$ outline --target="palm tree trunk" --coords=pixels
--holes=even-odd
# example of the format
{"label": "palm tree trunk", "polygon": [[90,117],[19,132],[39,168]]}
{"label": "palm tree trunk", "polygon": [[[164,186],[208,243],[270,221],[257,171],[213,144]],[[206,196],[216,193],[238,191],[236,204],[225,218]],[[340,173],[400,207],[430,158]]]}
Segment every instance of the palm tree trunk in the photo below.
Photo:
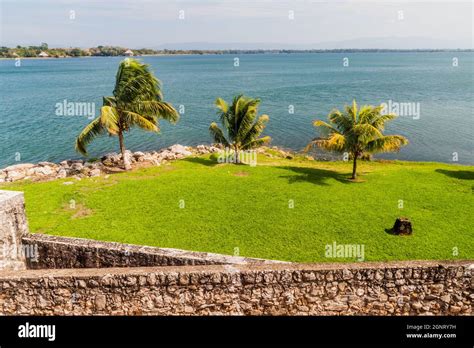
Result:
{"label": "palm tree trunk", "polygon": [[356,153],[354,153],[353,160],[353,168],[352,175],[351,179],[354,179],[355,180],[357,176],[357,160],[358,154]]}
{"label": "palm tree trunk", "polygon": [[126,170],[130,170],[131,168],[131,166],[128,158],[126,155],[126,149],[125,149],[123,133],[121,130],[118,135],[119,139],[120,149],[121,155],[122,153],[122,158],[124,165],[124,169]]}
{"label": "palm tree trunk", "polygon": [[234,163],[239,164],[241,163],[240,160],[240,152],[238,146],[233,147],[235,148],[235,160],[236,162]]}

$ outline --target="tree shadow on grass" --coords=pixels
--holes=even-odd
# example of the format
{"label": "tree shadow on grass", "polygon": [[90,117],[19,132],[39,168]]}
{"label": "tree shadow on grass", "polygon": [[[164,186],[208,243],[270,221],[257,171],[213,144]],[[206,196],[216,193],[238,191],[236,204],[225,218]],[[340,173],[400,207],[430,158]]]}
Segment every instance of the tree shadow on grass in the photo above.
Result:
{"label": "tree shadow on grass", "polygon": [[200,157],[188,157],[181,160],[193,163],[200,164],[205,166],[212,167],[218,164],[217,162],[213,160]]}
{"label": "tree shadow on grass", "polygon": [[329,179],[334,179],[342,183],[347,184],[351,183],[347,174],[341,174],[334,171],[314,168],[302,167],[282,166],[277,168],[284,169],[293,172],[300,175],[295,175],[281,176],[279,177],[288,179],[289,183],[303,182],[307,182],[323,186],[328,185],[326,182]]}
{"label": "tree shadow on grass", "polygon": [[453,178],[465,180],[474,180],[474,171],[470,171],[462,170],[458,171],[452,170],[436,169],[435,172],[443,174]]}

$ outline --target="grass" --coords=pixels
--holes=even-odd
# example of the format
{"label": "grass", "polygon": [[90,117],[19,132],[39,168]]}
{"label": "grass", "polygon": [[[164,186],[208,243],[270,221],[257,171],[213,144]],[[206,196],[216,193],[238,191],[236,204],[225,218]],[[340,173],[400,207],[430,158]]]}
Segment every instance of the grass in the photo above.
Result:
{"label": "grass", "polygon": [[[421,259],[472,259],[474,255],[474,236],[473,191],[474,167],[431,163],[407,162],[360,162],[360,182],[348,182],[352,164],[344,162],[322,162],[310,161],[300,157],[290,160],[259,155],[257,167],[214,163],[208,156],[189,158],[158,167],[145,168],[131,172],[77,181],[71,178],[41,183],[22,182],[0,185],[1,189],[25,191],[27,214],[31,231],[50,234],[191,250],[232,254],[237,250],[244,256],[303,262],[328,261],[350,261],[346,258],[333,259],[325,257],[325,244],[363,244],[366,261]],[[414,234],[410,236],[396,236],[389,233],[397,216],[408,216],[413,222]],[[64,185],[64,181],[74,181],[72,185]],[[399,209],[399,200],[403,200],[403,209]],[[69,205],[72,199],[76,206]],[[294,201],[294,208],[288,207]]]}

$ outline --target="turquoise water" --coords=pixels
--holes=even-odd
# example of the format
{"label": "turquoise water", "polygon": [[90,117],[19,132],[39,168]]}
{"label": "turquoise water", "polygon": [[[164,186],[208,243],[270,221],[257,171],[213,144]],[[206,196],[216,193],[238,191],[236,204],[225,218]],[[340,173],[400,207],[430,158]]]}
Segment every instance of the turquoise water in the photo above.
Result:
{"label": "turquoise water", "polygon": [[[227,100],[239,93],[262,99],[261,112],[271,116],[265,133],[272,136],[274,145],[300,150],[317,133],[311,124],[314,119],[324,119],[333,107],[341,108],[355,97],[359,103],[406,102],[420,103],[420,117],[402,116],[388,126],[387,133],[401,133],[411,141],[401,152],[378,157],[426,161],[453,162],[453,152],[457,153],[458,163],[474,164],[473,143],[474,117],[474,53],[444,52],[439,53],[265,54],[239,56],[240,66],[234,67],[234,55],[143,57],[144,62],[150,63],[163,84],[165,99],[177,106],[184,105],[184,112],[179,123],[175,126],[162,122],[162,133],[158,135],[135,130],[126,136],[126,146],[133,150],[157,149],[176,143],[191,145],[211,142],[207,128],[216,117],[213,101],[219,96]],[[86,116],[56,116],[56,104],[65,101],[94,103],[98,113],[103,95],[111,95],[117,65],[122,58],[108,57],[71,59],[21,60],[21,67],[16,67],[13,60],[0,60],[0,167],[15,163],[16,158],[22,162],[53,161],[80,157],[74,150],[74,138],[89,121]],[[90,145],[91,157],[119,149],[116,138],[104,137]],[[349,58],[349,67],[343,67],[343,57]],[[459,66],[452,67],[453,56],[458,58]],[[289,113],[290,104],[294,107],[294,114]]]}

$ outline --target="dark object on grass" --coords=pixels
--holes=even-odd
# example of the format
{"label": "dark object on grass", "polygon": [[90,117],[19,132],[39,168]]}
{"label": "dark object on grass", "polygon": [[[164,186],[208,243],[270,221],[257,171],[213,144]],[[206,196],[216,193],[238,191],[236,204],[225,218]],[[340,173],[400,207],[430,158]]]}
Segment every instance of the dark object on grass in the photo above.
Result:
{"label": "dark object on grass", "polygon": [[413,231],[411,222],[408,218],[402,217],[400,217],[396,219],[392,232],[397,235],[411,235]]}

